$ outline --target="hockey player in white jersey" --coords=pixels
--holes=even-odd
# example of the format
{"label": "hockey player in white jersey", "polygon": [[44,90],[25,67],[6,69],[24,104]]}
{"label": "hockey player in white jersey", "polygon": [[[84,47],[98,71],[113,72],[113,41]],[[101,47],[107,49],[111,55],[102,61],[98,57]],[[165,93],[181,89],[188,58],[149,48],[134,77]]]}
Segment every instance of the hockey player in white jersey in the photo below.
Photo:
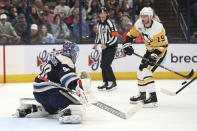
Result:
{"label": "hockey player in white jersey", "polygon": [[[146,52],[144,56],[144,58],[148,59],[148,61],[142,59],[141,63],[139,67],[139,71],[137,73],[138,84],[139,90],[139,95],[130,98],[130,102],[133,103],[140,102],[138,101],[143,101],[145,106],[156,107],[157,105],[157,97],[155,89],[155,82],[153,78],[153,72],[159,67],[154,64],[156,63],[160,65],[166,55],[168,46],[168,41],[166,35],[165,30],[162,24],[154,20],[153,19],[153,12],[152,8],[148,7],[144,7],[140,12],[140,17],[136,22],[133,28],[128,32],[127,37],[125,42],[123,42],[123,46],[125,54],[130,55],[132,55],[134,51],[132,47],[132,44],[137,36],[141,34],[145,43],[146,48]],[[147,92],[149,94],[149,98],[146,97]]]}
{"label": "hockey player in white jersey", "polygon": [[[36,78],[34,84],[34,90],[33,92],[35,99],[39,104],[35,104],[27,103],[22,102],[15,115],[18,117],[45,117],[52,114],[57,114],[58,118],[61,123],[81,123],[84,117],[85,113],[85,105],[88,104],[88,98],[86,95],[89,93],[87,89],[90,84],[84,83],[82,79],[76,75],[75,68],[75,63],[79,52],[79,48],[76,44],[72,42],[66,41],[63,46],[63,50],[60,54],[53,57],[45,66],[42,71]],[[81,104],[77,104],[70,99],[73,99]],[[73,94],[71,93],[76,92]],[[84,73],[83,76],[84,79]]]}

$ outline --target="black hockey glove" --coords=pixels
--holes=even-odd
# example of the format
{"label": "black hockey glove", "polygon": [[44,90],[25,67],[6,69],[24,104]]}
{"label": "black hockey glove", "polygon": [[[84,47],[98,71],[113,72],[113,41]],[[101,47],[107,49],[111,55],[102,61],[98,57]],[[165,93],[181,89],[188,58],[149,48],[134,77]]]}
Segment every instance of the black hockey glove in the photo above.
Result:
{"label": "black hockey glove", "polygon": [[151,53],[149,57],[149,59],[148,64],[152,66],[154,66],[155,65],[157,61],[157,56],[158,58],[157,54],[153,53]]}
{"label": "black hockey glove", "polygon": [[132,43],[124,43],[123,46],[124,53],[128,55],[132,55],[134,51],[133,46],[132,48]]}

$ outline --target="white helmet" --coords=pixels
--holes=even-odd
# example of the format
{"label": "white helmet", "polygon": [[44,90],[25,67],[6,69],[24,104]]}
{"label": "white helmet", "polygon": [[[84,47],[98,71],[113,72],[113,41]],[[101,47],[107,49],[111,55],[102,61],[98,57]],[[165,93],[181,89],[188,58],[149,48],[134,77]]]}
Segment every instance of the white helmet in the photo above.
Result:
{"label": "white helmet", "polygon": [[140,12],[140,16],[144,15],[148,15],[150,19],[150,21],[153,17],[153,11],[151,7],[144,7]]}

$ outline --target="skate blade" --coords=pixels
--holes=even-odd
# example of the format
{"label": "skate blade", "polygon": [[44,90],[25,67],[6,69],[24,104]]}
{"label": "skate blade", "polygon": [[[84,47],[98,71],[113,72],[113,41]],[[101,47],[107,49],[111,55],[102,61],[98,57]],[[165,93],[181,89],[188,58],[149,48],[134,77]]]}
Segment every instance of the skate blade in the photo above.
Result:
{"label": "skate blade", "polygon": [[143,100],[139,100],[141,101],[130,101],[130,104],[136,104],[143,103]]}
{"label": "skate blade", "polygon": [[117,89],[117,86],[114,87],[110,89],[106,89],[107,92],[113,91]]}
{"label": "skate blade", "polygon": [[145,104],[144,103],[143,108],[157,108],[158,107],[158,103],[156,102],[153,103]]}
{"label": "skate blade", "polygon": [[98,91],[106,91],[106,88],[100,89],[97,88]]}

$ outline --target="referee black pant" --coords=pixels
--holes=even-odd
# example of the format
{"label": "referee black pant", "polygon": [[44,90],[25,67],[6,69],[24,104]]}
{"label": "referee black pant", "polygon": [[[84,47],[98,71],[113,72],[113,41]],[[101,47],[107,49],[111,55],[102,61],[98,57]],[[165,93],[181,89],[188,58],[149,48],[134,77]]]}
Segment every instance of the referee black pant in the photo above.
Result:
{"label": "referee black pant", "polygon": [[116,51],[116,47],[112,47],[110,48],[111,47],[107,48],[104,50],[102,50],[102,55],[101,64],[102,74],[103,80],[104,82],[113,81],[114,81],[115,83],[116,79],[113,72],[111,65],[115,55]]}

